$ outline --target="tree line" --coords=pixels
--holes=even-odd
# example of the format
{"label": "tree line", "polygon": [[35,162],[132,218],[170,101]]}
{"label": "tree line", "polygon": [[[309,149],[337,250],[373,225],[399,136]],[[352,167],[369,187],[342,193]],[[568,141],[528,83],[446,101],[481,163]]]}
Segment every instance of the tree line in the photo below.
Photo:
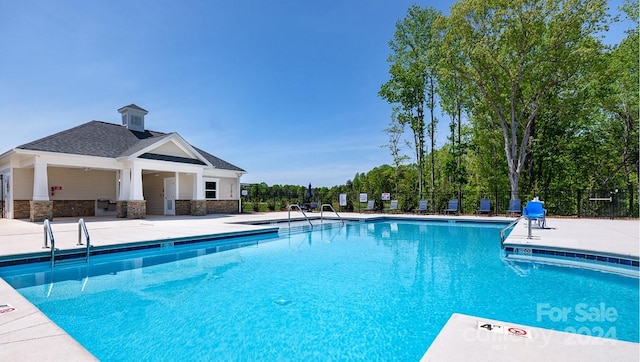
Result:
{"label": "tree line", "polygon": [[[369,193],[382,209],[381,192],[390,192],[405,210],[415,208],[419,199],[428,199],[434,212],[449,198],[469,199],[469,206],[480,197],[491,196],[497,203],[501,199],[521,199],[542,193],[580,195],[587,193],[600,194],[617,190],[624,193],[628,216],[638,216],[639,158],[639,84],[638,0],[627,0],[620,10],[620,17],[609,16],[606,0],[569,0],[549,1],[527,0],[463,0],[453,4],[447,17],[432,7],[410,6],[405,17],[396,23],[396,29],[389,43],[389,79],[380,87],[379,96],[392,105],[386,146],[393,160],[392,165],[382,165],[364,173],[358,173],[343,185],[313,190],[325,202],[335,204],[340,193],[348,193],[351,207],[357,208],[359,193]],[[633,25],[618,44],[607,46],[602,40],[610,25],[627,18]],[[449,123],[447,141],[438,149],[435,144],[436,126],[441,119]],[[304,199],[306,187],[297,187],[285,196],[294,199]],[[270,192],[277,194],[291,187],[275,185]]]}

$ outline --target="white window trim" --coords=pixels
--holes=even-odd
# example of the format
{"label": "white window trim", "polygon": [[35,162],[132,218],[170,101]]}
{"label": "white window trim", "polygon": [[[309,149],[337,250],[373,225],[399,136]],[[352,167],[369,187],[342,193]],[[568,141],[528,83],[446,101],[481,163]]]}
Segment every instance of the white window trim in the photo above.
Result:
{"label": "white window trim", "polygon": [[[203,184],[205,199],[208,200],[218,200],[220,196],[220,178],[203,177]],[[216,184],[216,197],[214,198],[207,198],[206,196],[207,192],[206,183],[209,182],[215,182]]]}

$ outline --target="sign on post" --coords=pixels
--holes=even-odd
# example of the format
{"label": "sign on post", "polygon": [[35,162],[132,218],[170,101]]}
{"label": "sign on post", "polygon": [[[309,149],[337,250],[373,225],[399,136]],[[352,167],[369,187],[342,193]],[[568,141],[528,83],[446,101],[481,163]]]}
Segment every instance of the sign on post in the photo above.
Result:
{"label": "sign on post", "polygon": [[360,193],[359,198],[360,202],[363,203],[368,201],[368,198],[366,193]]}

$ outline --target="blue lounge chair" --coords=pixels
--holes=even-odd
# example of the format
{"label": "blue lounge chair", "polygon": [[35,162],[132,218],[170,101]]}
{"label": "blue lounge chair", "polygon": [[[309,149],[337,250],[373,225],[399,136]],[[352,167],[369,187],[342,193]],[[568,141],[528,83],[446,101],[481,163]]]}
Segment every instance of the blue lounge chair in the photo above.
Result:
{"label": "blue lounge chair", "polygon": [[386,210],[389,212],[397,211],[398,209],[398,200],[391,200],[390,207]]}
{"label": "blue lounge chair", "polygon": [[420,200],[418,209],[417,209],[414,211],[418,213],[425,212],[425,213],[427,212],[428,204],[428,200]]}
{"label": "blue lounge chair", "polygon": [[538,227],[545,228],[546,226],[546,215],[547,211],[543,207],[542,202],[538,201],[529,201],[522,211],[522,215],[528,220],[536,221]]}
{"label": "blue lounge chair", "polygon": [[506,213],[507,216],[517,214],[521,214],[522,210],[521,201],[520,199],[511,199],[509,203],[509,207]]}
{"label": "blue lounge chair", "polygon": [[458,214],[459,210],[458,211],[459,201],[458,199],[451,199],[453,200],[449,200],[447,208],[442,211],[446,214],[451,213],[453,213]]}
{"label": "blue lounge chair", "polygon": [[476,215],[484,213],[489,214],[487,215],[491,216],[491,200],[489,199],[481,199],[480,202],[479,208],[480,209],[476,210]]}

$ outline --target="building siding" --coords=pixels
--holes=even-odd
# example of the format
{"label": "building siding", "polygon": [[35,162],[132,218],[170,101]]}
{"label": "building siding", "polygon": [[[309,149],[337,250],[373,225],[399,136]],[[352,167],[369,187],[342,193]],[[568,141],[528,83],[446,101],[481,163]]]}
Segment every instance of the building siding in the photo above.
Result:
{"label": "building siding", "polygon": [[106,199],[116,201],[117,176],[115,171],[91,170],[86,170],[75,168],[48,167],[48,178],[49,188],[58,186],[62,188],[61,190],[54,190],[53,195],[49,191],[49,198],[54,201],[59,200],[89,200]]}

